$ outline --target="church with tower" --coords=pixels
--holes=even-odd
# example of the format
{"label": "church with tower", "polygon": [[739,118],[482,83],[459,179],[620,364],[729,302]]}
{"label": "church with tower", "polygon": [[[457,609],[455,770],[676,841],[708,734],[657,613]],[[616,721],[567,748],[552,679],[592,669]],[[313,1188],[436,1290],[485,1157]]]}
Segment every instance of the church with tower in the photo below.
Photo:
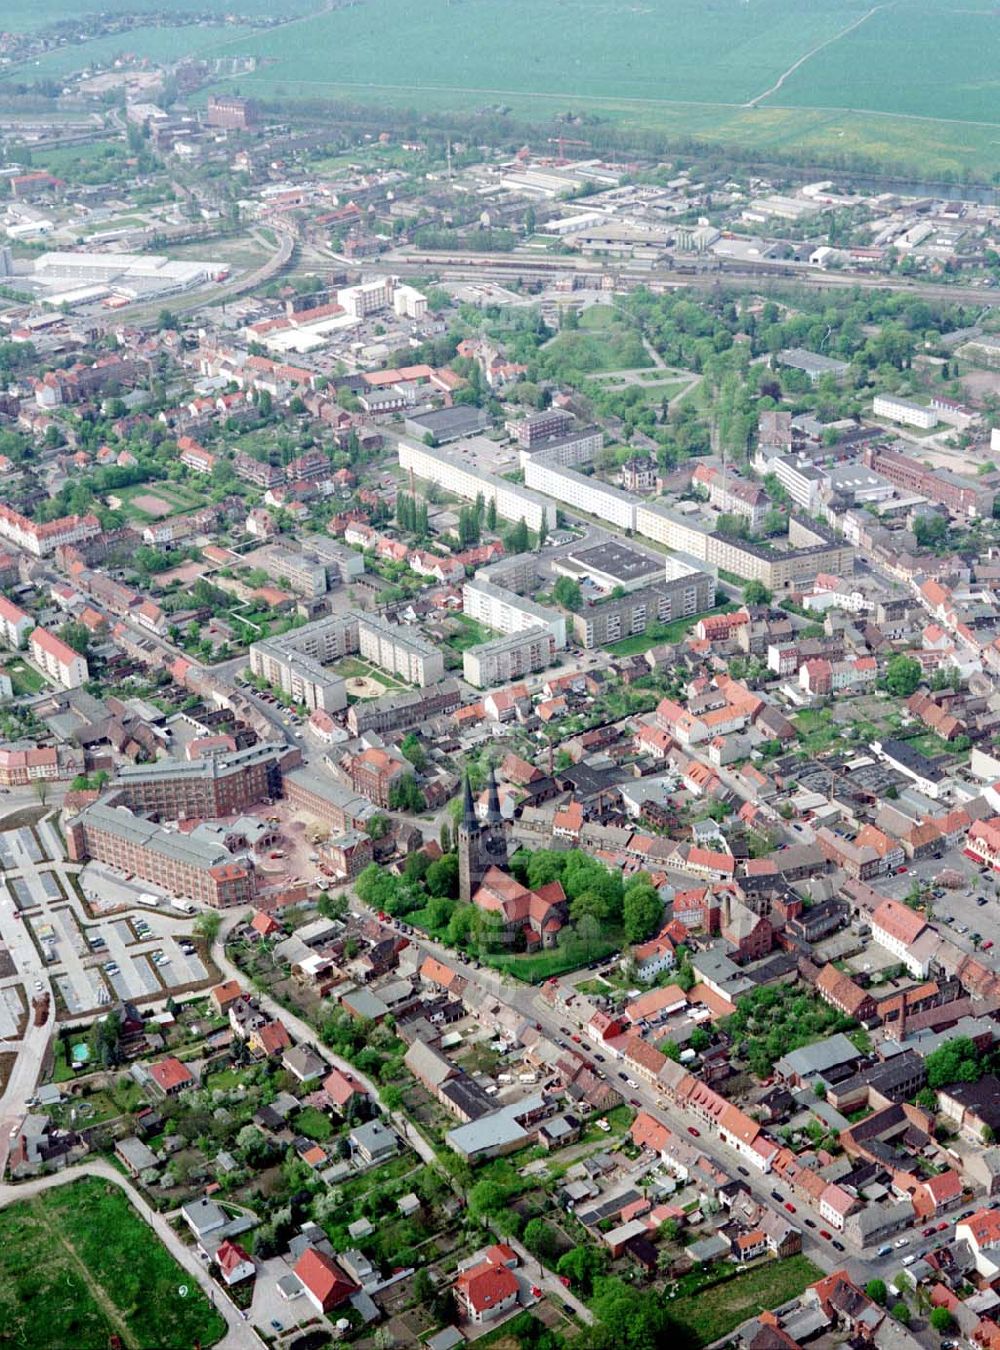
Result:
{"label": "church with tower", "polygon": [[507,827],[502,817],[495,774],[491,767],[487,789],[487,807],[483,820],[477,816],[469,778],[465,778],[462,817],[458,827],[456,844],[459,862],[459,892],[461,901],[472,903],[482,910],[499,915],[502,922],[504,941],[512,946],[523,946],[527,949],[554,945],[559,931],[567,922],[568,907],[561,883],[557,880],[535,890],[528,889],[508,872],[508,848]]}
{"label": "church with tower", "polygon": [[491,767],[488,783],[487,809],[485,819],[481,821],[476,814],[469,777],[465,776],[462,818],[457,831],[457,847],[459,862],[459,896],[462,901],[471,902],[490,868],[506,869],[508,862],[507,828],[501,814],[498,789],[494,771]]}

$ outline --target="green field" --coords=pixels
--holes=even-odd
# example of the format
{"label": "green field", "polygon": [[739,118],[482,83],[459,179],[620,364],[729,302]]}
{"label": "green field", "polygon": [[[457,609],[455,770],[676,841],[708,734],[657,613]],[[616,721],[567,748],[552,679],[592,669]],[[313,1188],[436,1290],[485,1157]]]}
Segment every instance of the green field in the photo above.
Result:
{"label": "green field", "polygon": [[779,1261],[768,1261],[716,1283],[706,1283],[698,1277],[689,1277],[691,1291],[684,1280],[678,1283],[684,1292],[678,1297],[667,1299],[671,1319],[687,1332],[696,1344],[707,1345],[729,1334],[745,1320],[766,1309],[774,1308],[802,1293],[807,1286],[821,1277],[823,1272],[804,1256],[798,1255]]}
{"label": "green field", "polygon": [[226,1327],[191,1277],[181,1269],[115,1185],[92,1177],[49,1190],[0,1212],[0,1342],[17,1350],[104,1350],[116,1334],[127,1350],[155,1346],[162,1350],[183,1350],[196,1341],[207,1347],[220,1339]]}

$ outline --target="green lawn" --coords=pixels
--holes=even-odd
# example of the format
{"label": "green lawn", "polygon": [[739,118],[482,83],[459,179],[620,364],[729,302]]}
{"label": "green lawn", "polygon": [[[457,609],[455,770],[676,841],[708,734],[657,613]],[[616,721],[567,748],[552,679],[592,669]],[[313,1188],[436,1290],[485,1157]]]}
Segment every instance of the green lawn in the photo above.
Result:
{"label": "green lawn", "polygon": [[328,1116],[314,1107],[309,1106],[302,1109],[295,1118],[294,1123],[295,1129],[307,1138],[323,1143],[329,1140],[333,1132],[332,1124]]}
{"label": "green lawn", "polygon": [[701,614],[677,619],[665,624],[656,622],[649,625],[646,632],[624,639],[605,648],[610,653],[617,656],[627,656],[640,654],[662,643],[678,643],[692,629],[699,619],[708,615],[729,613],[738,607],[733,603],[727,602]]}
{"label": "green lawn", "polygon": [[174,1260],[116,1185],[96,1178],[86,1178],[48,1191],[0,1211],[0,1341],[17,1350],[103,1350],[117,1334],[126,1350],[186,1350],[196,1341],[208,1347],[220,1339],[226,1327],[193,1280]]}
{"label": "green lawn", "polygon": [[671,1318],[700,1345],[707,1345],[727,1335],[745,1320],[767,1309],[776,1307],[802,1293],[807,1286],[822,1276],[823,1272],[804,1256],[798,1255],[779,1261],[768,1261],[716,1283],[708,1283],[667,1301]]}
{"label": "green lawn", "polygon": [[21,659],[17,659],[8,663],[3,669],[11,680],[14,696],[29,696],[37,693],[46,687],[46,681],[40,673]]}
{"label": "green lawn", "polygon": [[621,948],[620,939],[607,938],[592,945],[585,950],[574,946],[565,949],[557,948],[530,954],[486,954],[481,958],[484,963],[512,975],[528,984],[539,984],[550,978],[560,976],[594,960],[605,959]]}
{"label": "green lawn", "polygon": [[458,624],[457,630],[447,639],[447,646],[457,652],[462,653],[473,646],[487,642],[498,636],[498,633],[472,618],[464,615],[452,615],[449,621],[452,625]]}

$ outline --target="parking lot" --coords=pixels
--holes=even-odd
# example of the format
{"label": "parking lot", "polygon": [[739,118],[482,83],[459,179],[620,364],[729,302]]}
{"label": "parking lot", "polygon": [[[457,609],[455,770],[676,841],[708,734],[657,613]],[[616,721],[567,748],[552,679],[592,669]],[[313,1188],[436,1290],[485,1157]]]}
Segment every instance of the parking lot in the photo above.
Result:
{"label": "parking lot", "polygon": [[[34,830],[22,829],[0,833],[0,853],[5,869],[0,878],[0,898],[19,919],[18,927],[42,956],[44,967],[61,1001],[60,1015],[77,1018],[122,1000],[145,1002],[166,998],[173,990],[209,983],[209,972],[190,940],[193,915],[171,907],[164,896],[156,907],[142,905],[137,897],[150,891],[93,863],[82,870],[64,862],[55,831],[40,832],[44,821]],[[9,1034],[8,1025],[18,1015],[15,1005],[0,1004],[0,1038]],[[76,886],[94,907],[95,918],[85,911]]]}

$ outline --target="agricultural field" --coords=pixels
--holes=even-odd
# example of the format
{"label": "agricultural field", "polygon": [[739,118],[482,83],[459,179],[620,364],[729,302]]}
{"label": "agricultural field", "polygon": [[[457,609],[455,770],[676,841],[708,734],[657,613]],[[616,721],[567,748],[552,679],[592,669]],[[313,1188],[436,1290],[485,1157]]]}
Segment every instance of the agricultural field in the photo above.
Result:
{"label": "agricultural field", "polygon": [[165,1350],[181,1350],[197,1341],[207,1347],[220,1339],[226,1327],[193,1280],[182,1270],[114,1184],[89,1177],[51,1190],[0,1211],[0,1339],[14,1350],[65,1350],[66,1346],[105,1347],[116,1335],[127,1350],[154,1345]]}

